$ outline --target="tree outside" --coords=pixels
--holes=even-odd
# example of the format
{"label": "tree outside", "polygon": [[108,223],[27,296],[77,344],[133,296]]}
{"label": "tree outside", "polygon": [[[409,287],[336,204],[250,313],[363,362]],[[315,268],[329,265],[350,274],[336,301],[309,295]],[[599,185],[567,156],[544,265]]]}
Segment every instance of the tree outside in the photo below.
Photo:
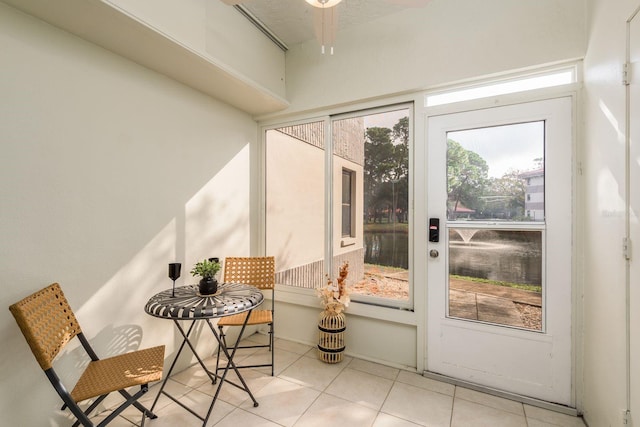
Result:
{"label": "tree outside", "polygon": [[[514,169],[510,169],[500,177],[489,177],[488,173],[489,167],[486,161],[481,156],[474,152],[466,149],[456,141],[449,139],[447,154],[447,192],[448,196],[447,207],[447,216],[448,220],[467,219],[473,219],[480,220],[485,219],[498,220],[525,221],[529,219],[525,214],[525,199],[526,191],[525,180],[521,176],[521,171]],[[533,161],[540,162],[540,158]]]}

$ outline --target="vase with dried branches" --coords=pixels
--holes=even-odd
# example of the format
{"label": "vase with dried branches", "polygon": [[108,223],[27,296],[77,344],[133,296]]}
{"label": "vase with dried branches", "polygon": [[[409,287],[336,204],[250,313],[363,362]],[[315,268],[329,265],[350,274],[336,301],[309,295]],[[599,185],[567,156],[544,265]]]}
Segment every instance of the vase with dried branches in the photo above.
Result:
{"label": "vase with dried branches", "polygon": [[327,284],[317,290],[318,295],[320,299],[324,309],[321,313],[318,325],[319,331],[318,353],[321,360],[330,363],[338,363],[342,361],[342,356],[345,349],[344,333],[346,329],[346,325],[344,311],[348,306],[350,301],[348,288],[346,283],[346,279],[348,275],[348,262],[345,262],[340,268],[338,277],[335,284],[327,275]]}

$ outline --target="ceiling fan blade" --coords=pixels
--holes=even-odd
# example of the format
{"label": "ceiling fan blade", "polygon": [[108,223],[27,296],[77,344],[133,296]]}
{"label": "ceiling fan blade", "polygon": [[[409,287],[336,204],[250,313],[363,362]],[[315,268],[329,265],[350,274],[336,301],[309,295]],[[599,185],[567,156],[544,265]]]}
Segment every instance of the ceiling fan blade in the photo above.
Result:
{"label": "ceiling fan blade", "polygon": [[220,0],[224,3],[228,5],[237,5],[242,3],[242,0]]}

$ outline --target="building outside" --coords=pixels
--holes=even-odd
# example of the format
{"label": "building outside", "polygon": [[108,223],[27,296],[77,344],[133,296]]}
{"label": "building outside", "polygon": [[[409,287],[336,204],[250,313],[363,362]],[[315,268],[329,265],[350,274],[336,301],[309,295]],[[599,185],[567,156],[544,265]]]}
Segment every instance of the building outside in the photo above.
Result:
{"label": "building outside", "polygon": [[524,172],[519,175],[525,182],[525,202],[524,213],[526,217],[533,221],[544,221],[544,168],[535,170]]}

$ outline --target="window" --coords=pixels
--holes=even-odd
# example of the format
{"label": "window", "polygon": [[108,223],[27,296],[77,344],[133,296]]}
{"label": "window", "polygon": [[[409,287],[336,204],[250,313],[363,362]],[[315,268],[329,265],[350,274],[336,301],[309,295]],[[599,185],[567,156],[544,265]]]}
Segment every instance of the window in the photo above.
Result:
{"label": "window", "polygon": [[276,263],[276,283],[298,287],[313,289],[324,284],[325,206],[325,125],[323,121],[316,121],[270,129],[265,132],[265,201],[266,253],[275,257]]}
{"label": "window", "polygon": [[341,169],[343,182],[342,229],[343,237],[347,231],[344,227],[347,222],[348,211],[344,202],[347,188],[345,170],[361,172],[351,173],[352,203],[352,236],[356,236],[354,245],[334,248],[334,257],[339,266],[344,261],[349,261],[350,268],[349,279],[352,300],[362,302],[399,307],[411,307],[411,289],[409,281],[409,198],[409,151],[411,146],[410,119],[410,109],[404,106],[392,108],[373,110],[332,120],[334,143],[334,163],[345,166]]}
{"label": "window", "polygon": [[545,72],[530,76],[516,78],[516,79],[483,84],[479,86],[458,89],[426,95],[425,104],[428,107],[451,103],[471,100],[537,89],[564,85],[577,82],[575,66],[567,68]]}
{"label": "window", "polygon": [[342,175],[342,237],[354,237],[353,227],[354,213],[353,205],[354,177],[355,172],[343,168]]}
{"label": "window", "polygon": [[348,283],[351,287],[351,300],[395,307],[410,307],[412,303],[409,279],[409,198],[410,106],[405,105],[377,109],[265,130],[265,173],[266,251],[276,257],[276,281],[280,284],[313,289],[324,284],[326,272],[334,278],[345,261],[349,263]]}

